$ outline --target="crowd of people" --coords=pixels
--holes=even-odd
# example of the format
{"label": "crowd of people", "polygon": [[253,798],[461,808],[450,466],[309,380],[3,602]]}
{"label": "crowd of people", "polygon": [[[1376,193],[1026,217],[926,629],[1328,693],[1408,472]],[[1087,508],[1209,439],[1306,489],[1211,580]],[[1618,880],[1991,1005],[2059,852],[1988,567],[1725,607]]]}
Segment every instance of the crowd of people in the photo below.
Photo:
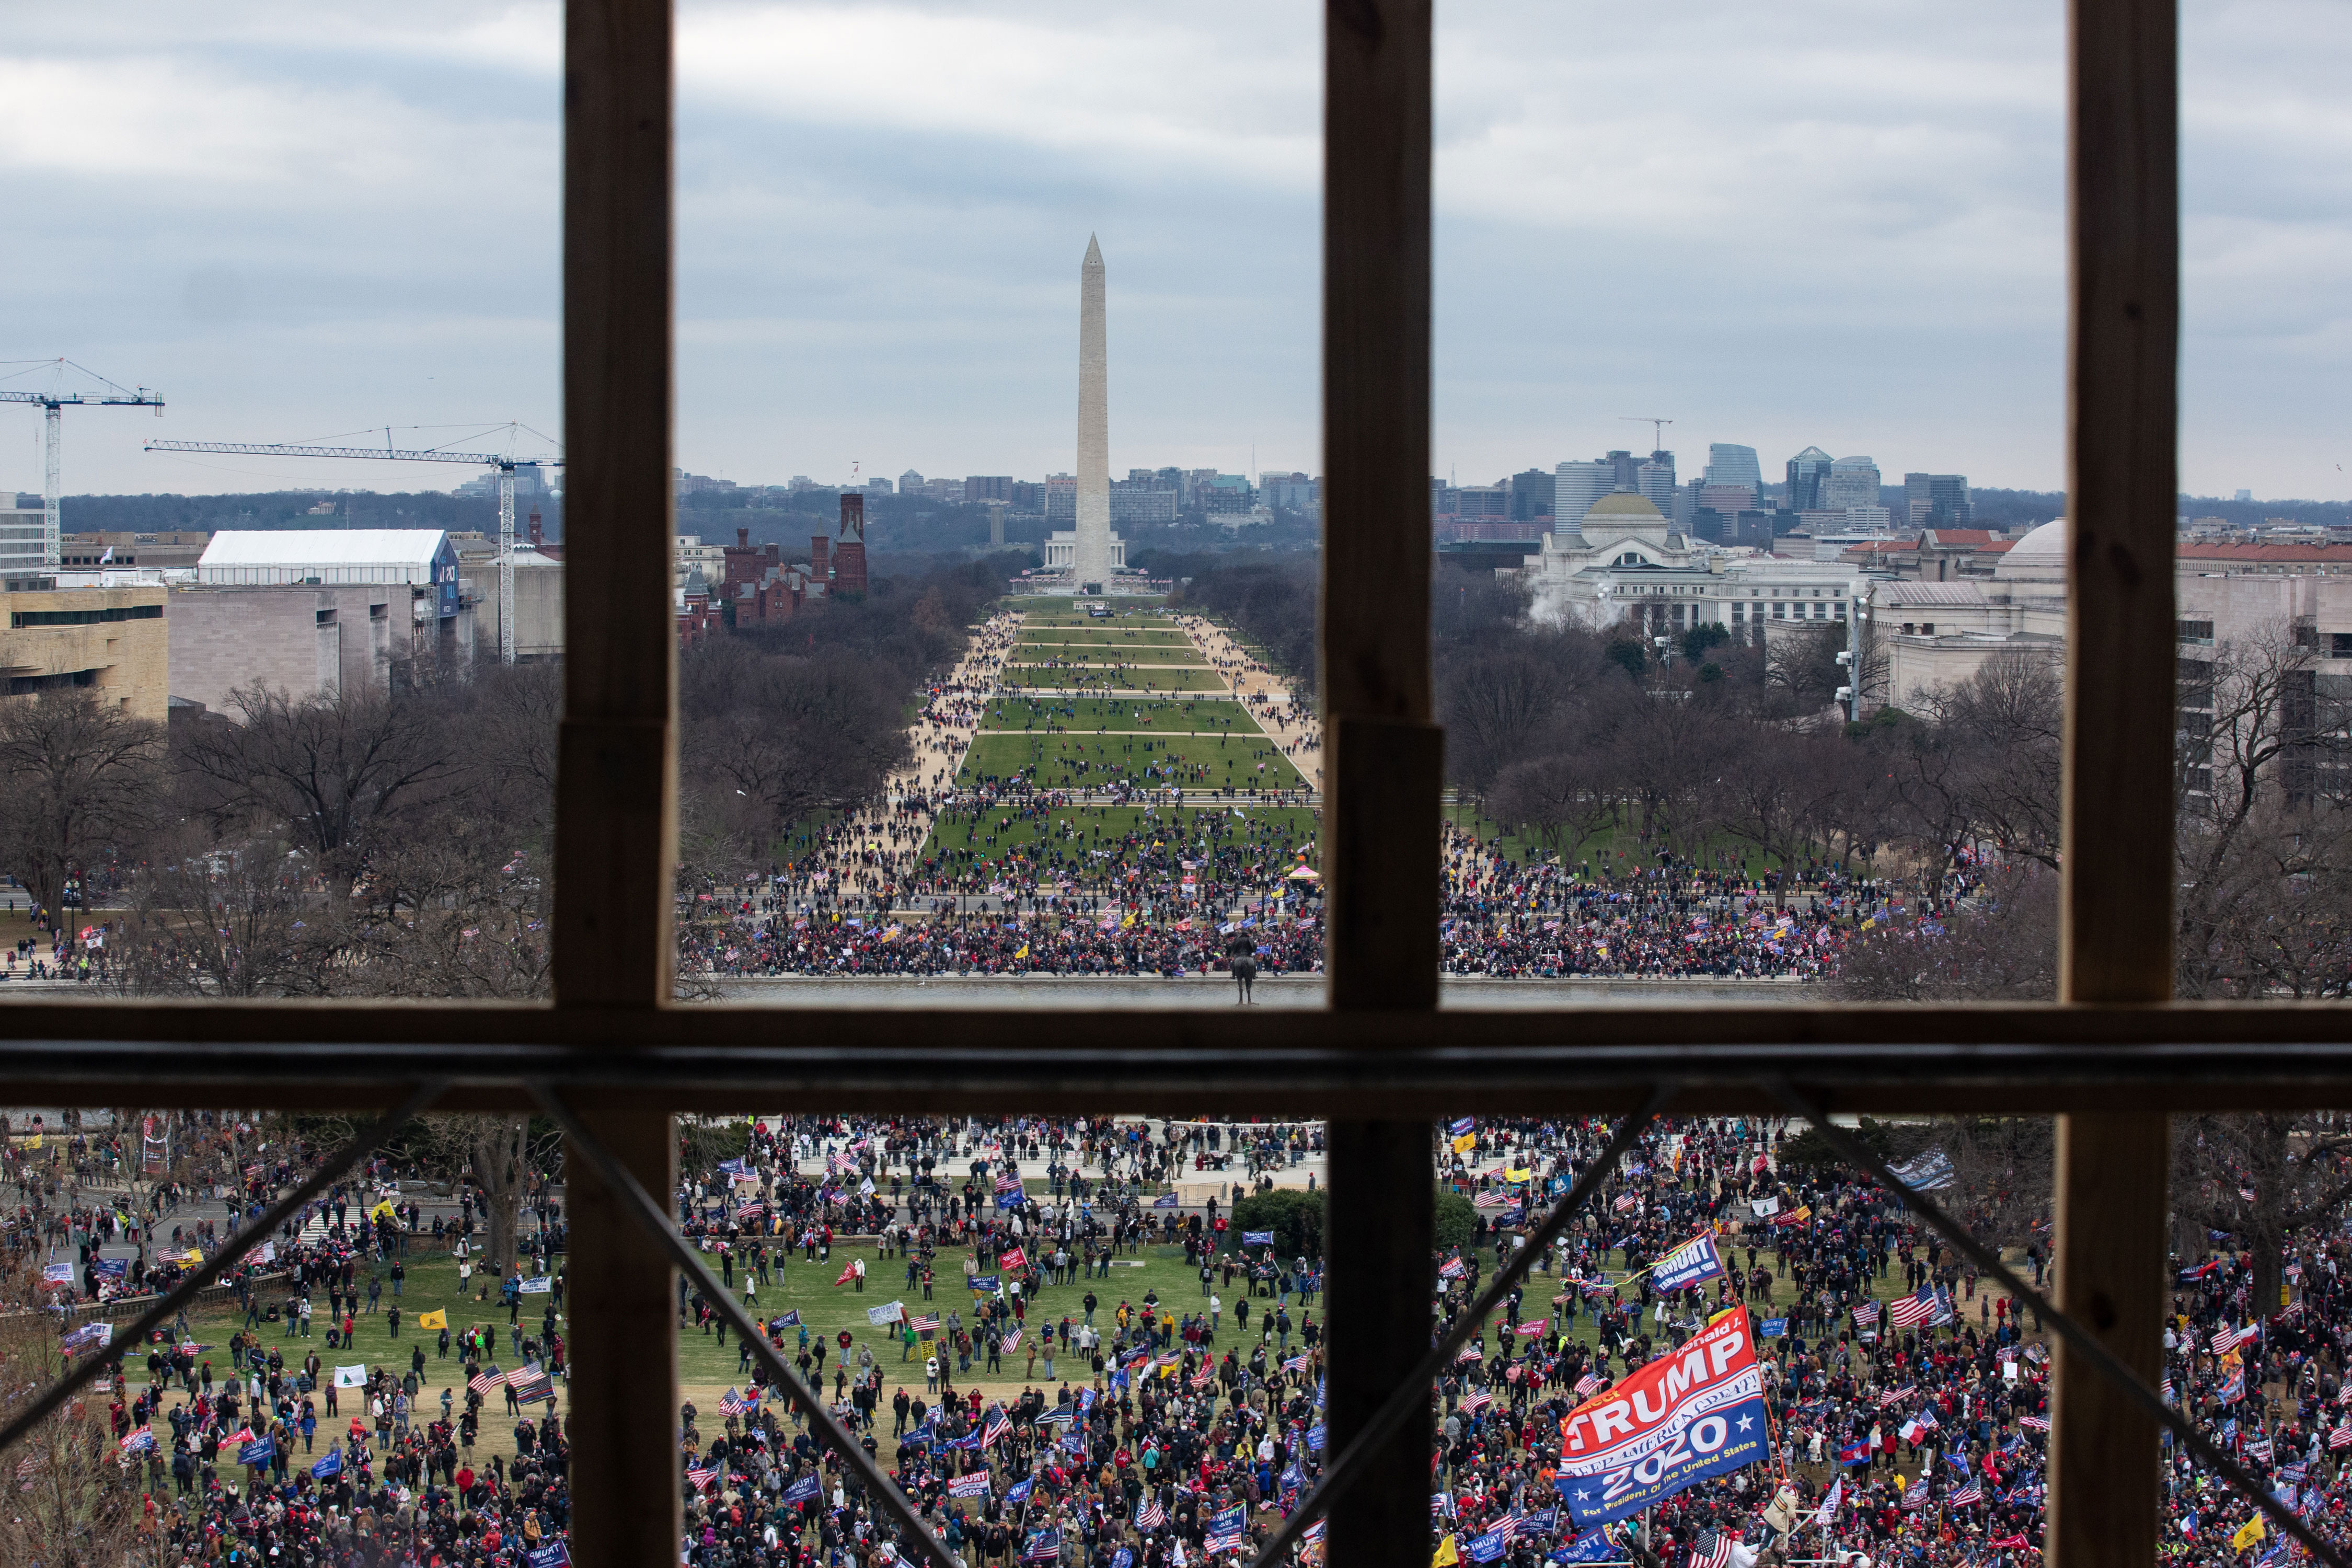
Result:
{"label": "crowd of people", "polygon": [[[761,1316],[771,1342],[966,1563],[1163,1568],[1253,1552],[1314,1488],[1324,1460],[1321,1259],[1228,1226],[1234,1203],[1322,1152],[1319,1126],[1134,1121],[795,1117],[681,1136],[678,1221],[749,1300],[790,1263],[865,1285],[867,1251],[898,1314],[839,1342],[790,1313]],[[1434,1386],[1432,1528],[1439,1562],[1735,1568],[1764,1560],[2021,1568],[2040,1552],[2051,1410],[2045,1325],[1948,1248],[1895,1194],[1792,1144],[1787,1123],[1717,1118],[1653,1126]],[[509,1321],[399,1337],[398,1299],[368,1288],[423,1226],[363,1182],[338,1191],[244,1270],[246,1322],[218,1348],[175,1331],[121,1352],[125,1374],[99,1403],[124,1483],[140,1490],[158,1562],[552,1566],[568,1526],[567,1436],[553,1394],[568,1371],[560,1279],[533,1323],[524,1297],[501,1289]],[[2352,1250],[2326,1237],[2291,1246],[2284,1305],[2256,1308],[2253,1258],[2229,1249],[2181,1258],[2166,1336],[2165,1395],[2328,1539],[2352,1545],[2341,1460],[2352,1443]],[[740,1394],[680,1411],[677,1460],[693,1568],[873,1568],[910,1549],[744,1346]],[[1753,1460],[1603,1523],[1570,1488],[1564,1434],[1622,1384],[1727,1322],[1753,1346],[1770,1440]],[[1443,1244],[1432,1260],[1433,1323],[1445,1331],[1601,1149],[1611,1129],[1600,1121],[1465,1120],[1441,1128],[1432,1152]],[[2246,1500],[2168,1445],[2165,1555],[2189,1563],[2285,1561]],[[107,1237],[98,1204],[60,1210],[19,1160],[18,1259]],[[1109,1282],[1111,1265],[1150,1247],[1181,1251],[1202,1292],[1134,1296]],[[679,1330],[709,1329],[716,1308],[680,1279]],[[2040,1281],[2047,1216],[2029,1224],[2017,1268]],[[1202,1203],[1161,1188],[1201,1171],[1227,1171]],[[254,1163],[260,1189],[294,1177],[303,1155]],[[310,1299],[323,1300],[328,1336],[309,1336]],[[68,1354],[90,1348],[88,1326],[65,1330]],[[510,1440],[476,1461],[494,1419]]]}

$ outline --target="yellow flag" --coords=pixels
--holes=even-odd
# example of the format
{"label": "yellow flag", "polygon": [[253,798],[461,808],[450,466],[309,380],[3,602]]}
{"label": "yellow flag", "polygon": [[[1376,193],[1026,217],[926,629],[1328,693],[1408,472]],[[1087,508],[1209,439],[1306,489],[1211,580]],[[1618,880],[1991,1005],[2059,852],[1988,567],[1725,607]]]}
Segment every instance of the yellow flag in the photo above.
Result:
{"label": "yellow flag", "polygon": [[1459,1562],[1455,1535],[1449,1533],[1440,1543],[1433,1557],[1432,1568],[1448,1568]]}
{"label": "yellow flag", "polygon": [[445,1330],[448,1327],[446,1309],[418,1314],[415,1326],[420,1330]]}
{"label": "yellow flag", "polygon": [[1030,946],[1025,942],[1016,952],[1016,958],[1027,958],[1030,954]]}
{"label": "yellow flag", "polygon": [[2250,1520],[2231,1537],[2230,1547],[2232,1552],[2241,1551],[2264,1538],[2266,1530],[2263,1519],[2259,1515]]}
{"label": "yellow flag", "polygon": [[1507,1169],[1504,1173],[1505,1182],[1514,1184],[1524,1184],[1531,1179],[1531,1168],[1524,1168]]}
{"label": "yellow flag", "polygon": [[1453,1140],[1452,1148],[1458,1154],[1466,1154],[1475,1149],[1476,1142],[1475,1133],[1465,1133]]}

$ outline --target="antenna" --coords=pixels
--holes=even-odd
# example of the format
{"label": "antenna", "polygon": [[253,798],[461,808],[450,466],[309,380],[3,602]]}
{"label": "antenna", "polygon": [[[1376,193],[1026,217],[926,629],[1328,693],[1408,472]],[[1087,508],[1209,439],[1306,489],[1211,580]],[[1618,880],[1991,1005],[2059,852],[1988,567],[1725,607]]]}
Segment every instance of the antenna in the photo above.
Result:
{"label": "antenna", "polygon": [[1663,449],[1663,427],[1665,424],[1674,423],[1673,419],[1658,416],[1619,416],[1622,421],[1639,423],[1645,422],[1654,424],[1654,450]]}

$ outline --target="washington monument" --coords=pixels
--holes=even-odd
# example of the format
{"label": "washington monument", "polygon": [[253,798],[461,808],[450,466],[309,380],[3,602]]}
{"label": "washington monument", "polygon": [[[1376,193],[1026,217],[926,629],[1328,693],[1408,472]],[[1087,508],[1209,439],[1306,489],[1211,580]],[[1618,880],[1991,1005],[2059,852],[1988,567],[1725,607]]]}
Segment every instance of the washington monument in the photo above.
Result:
{"label": "washington monument", "polygon": [[1105,267],[1097,239],[1091,235],[1081,269],[1081,303],[1074,553],[1072,559],[1072,582],[1079,592],[1106,592],[1111,586],[1113,567],[1108,469]]}

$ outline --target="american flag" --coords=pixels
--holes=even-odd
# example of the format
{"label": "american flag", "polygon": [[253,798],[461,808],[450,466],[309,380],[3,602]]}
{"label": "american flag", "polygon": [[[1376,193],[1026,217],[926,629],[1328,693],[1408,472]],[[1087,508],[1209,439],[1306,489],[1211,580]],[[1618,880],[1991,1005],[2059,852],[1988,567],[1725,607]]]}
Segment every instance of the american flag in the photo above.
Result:
{"label": "american flag", "polygon": [[1689,1559],[1689,1568],[1729,1568],[1733,1547],[1738,1544],[1736,1538],[1720,1534],[1711,1528],[1702,1528],[1694,1540]]}
{"label": "american flag", "polygon": [[910,1325],[917,1333],[936,1332],[940,1327],[940,1318],[936,1315],[923,1315],[913,1318]]}
{"label": "american flag", "polygon": [[2330,1433],[2327,1444],[2331,1450],[2352,1447],[2352,1423],[2337,1425]]}
{"label": "american flag", "polygon": [[1002,1353],[1008,1355],[1016,1352],[1023,1341],[1024,1330],[1017,1326],[1012,1332],[1003,1339],[1001,1348]]}
{"label": "american flag", "polygon": [[1214,1371],[1213,1364],[1204,1359],[1198,1370],[1189,1381],[1192,1387],[1198,1389],[1207,1388],[1213,1378]]}
{"label": "american flag", "polygon": [[1604,1386],[1604,1379],[1598,1372],[1586,1373],[1574,1386],[1573,1392],[1580,1398],[1588,1397]]}
{"label": "american flag", "polygon": [[1162,1527],[1166,1522],[1166,1514],[1154,1499],[1146,1496],[1139,1505],[1135,1523],[1138,1530],[1148,1531]]}
{"label": "american flag", "polygon": [[1885,1410],[1909,1397],[1916,1392],[1916,1385],[1906,1385],[1901,1388],[1885,1392],[1879,1395],[1877,1401],[1878,1409]]}
{"label": "american flag", "polygon": [[2028,1415],[2020,1417],[2019,1424],[2029,1430],[2046,1433],[2051,1429],[2050,1420],[2045,1416]]}
{"label": "american flag", "polygon": [[706,1490],[719,1473],[716,1467],[702,1466],[698,1467],[689,1467],[686,1472],[687,1478],[698,1491]]}
{"label": "american flag", "polygon": [[756,1408],[757,1403],[756,1399],[748,1399],[739,1394],[731,1386],[723,1393],[719,1402],[719,1407],[724,1415],[740,1415]]}
{"label": "american flag", "polygon": [[1945,1501],[1951,1506],[1962,1506],[1980,1503],[1985,1500],[1980,1484],[1972,1479],[1968,1485],[1948,1494]]}
{"label": "american flag", "polygon": [[468,1380],[469,1389],[486,1397],[493,1391],[504,1384],[505,1374],[493,1365],[477,1372]]}
{"label": "american flag", "polygon": [[2226,1325],[2213,1336],[2210,1342],[2211,1352],[2217,1356],[2225,1354],[2258,1336],[2259,1331],[2255,1325],[2249,1324],[2242,1327],[2233,1328]]}
{"label": "american flag", "polygon": [[1297,1354],[1284,1361],[1280,1363],[1283,1372],[1296,1373],[1302,1373],[1307,1369],[1309,1363],[1309,1353],[1303,1351]]}
{"label": "american flag", "polygon": [[1474,1415],[1492,1403],[1492,1395],[1486,1391],[1476,1391],[1464,1397],[1460,1403],[1460,1407],[1465,1415]]}
{"label": "american flag", "polygon": [[988,1407],[983,1424],[982,1445],[984,1448],[1009,1436],[1011,1429],[1009,1419],[1000,1405],[992,1405]]}
{"label": "american flag", "polygon": [[1880,1306],[1875,1300],[1854,1306],[1853,1310],[1853,1316],[1858,1329],[1866,1330],[1875,1328],[1879,1319]]}
{"label": "american flag", "polygon": [[1915,1294],[1895,1300],[1890,1304],[1888,1318],[1890,1328],[1900,1329],[1915,1327],[1928,1321],[1939,1311],[1940,1302],[1933,1286],[1923,1284]]}
{"label": "american flag", "polygon": [[1222,1552],[1241,1552],[1244,1548],[1245,1510],[1237,1505],[1212,1516],[1207,1526],[1206,1552],[1213,1555]]}

